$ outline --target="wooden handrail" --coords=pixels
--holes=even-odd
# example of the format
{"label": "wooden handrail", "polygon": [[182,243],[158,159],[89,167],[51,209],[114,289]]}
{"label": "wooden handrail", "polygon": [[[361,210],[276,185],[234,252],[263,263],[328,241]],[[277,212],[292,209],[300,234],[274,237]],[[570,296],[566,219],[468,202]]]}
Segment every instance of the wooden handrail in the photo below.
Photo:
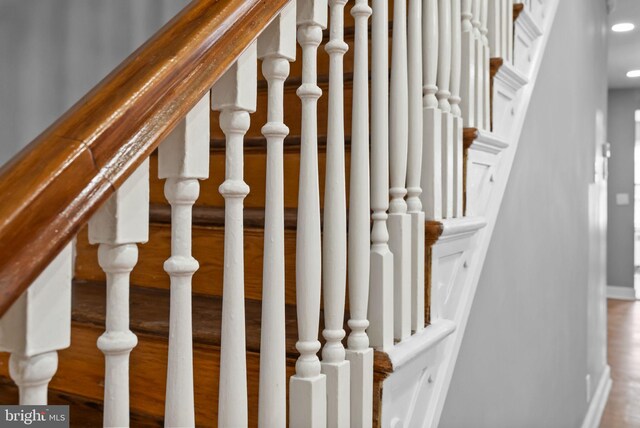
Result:
{"label": "wooden handrail", "polygon": [[281,10],[288,0],[194,0],[52,125],[0,169],[0,316],[4,313],[89,219],[92,215],[171,131],[185,115]]}

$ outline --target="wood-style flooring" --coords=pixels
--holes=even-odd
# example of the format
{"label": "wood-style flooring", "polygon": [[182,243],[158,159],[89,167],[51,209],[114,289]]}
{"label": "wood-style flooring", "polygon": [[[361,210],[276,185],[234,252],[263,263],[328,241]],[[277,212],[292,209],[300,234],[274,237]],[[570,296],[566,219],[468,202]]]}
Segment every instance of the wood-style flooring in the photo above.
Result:
{"label": "wood-style flooring", "polygon": [[611,374],[613,383],[609,398],[601,422],[601,428],[640,428],[640,301],[608,300],[608,362],[611,368]]}

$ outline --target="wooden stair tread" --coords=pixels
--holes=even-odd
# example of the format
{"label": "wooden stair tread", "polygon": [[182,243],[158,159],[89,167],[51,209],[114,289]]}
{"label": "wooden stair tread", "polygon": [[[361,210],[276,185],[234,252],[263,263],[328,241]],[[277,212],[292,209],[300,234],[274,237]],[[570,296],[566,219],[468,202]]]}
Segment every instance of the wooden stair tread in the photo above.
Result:
{"label": "wooden stair tread", "polygon": [[[48,405],[68,405],[70,409],[69,414],[71,427],[98,427],[103,425],[103,403],[93,399],[74,394],[69,393],[52,388],[48,389]],[[0,375],[0,403],[19,403],[19,398],[18,388],[11,379]],[[130,416],[131,426],[140,428],[163,427],[163,419],[155,416],[133,411],[131,411]]]}
{"label": "wooden stair tread", "polygon": [[[163,290],[132,286],[130,290],[130,328],[134,333],[157,336],[167,339],[169,334],[169,315],[170,293]],[[201,345],[220,346],[221,330],[222,298],[217,296],[209,296],[193,294],[192,302],[193,320],[193,339],[195,344]],[[75,281],[73,289],[73,302],[72,317],[74,322],[104,328],[106,305],[106,287],[104,283],[84,281]],[[260,349],[261,312],[261,302],[253,299],[245,299],[246,346],[248,351],[258,353]],[[295,306],[285,305],[287,354],[294,357],[298,355],[294,345],[297,339],[297,324]]]}
{"label": "wooden stair tread", "polygon": [[[266,138],[263,136],[246,136],[243,141],[243,145],[245,152],[248,150],[258,150],[266,153],[267,145]],[[284,153],[291,152],[299,152],[301,143],[301,135],[289,135],[284,139],[283,146]],[[225,139],[217,138],[212,138],[210,141],[210,151],[212,152],[225,151],[226,145]],[[317,140],[318,151],[326,151],[327,138],[326,135],[318,135]],[[345,151],[350,153],[351,147],[351,134],[345,134],[344,145],[345,143]]]}
{"label": "wooden stair tread", "polygon": [[[193,225],[193,256],[199,263],[199,268],[193,277],[193,292],[197,294],[216,296],[222,296],[224,249],[224,230],[219,227],[212,227]],[[170,239],[171,233],[171,225],[160,223],[151,223],[149,233],[150,239],[146,244],[138,246],[139,250],[138,262],[131,275],[131,283],[150,288],[169,289],[169,277],[163,269],[163,263],[170,257],[171,251]],[[245,258],[245,297],[249,299],[260,300],[262,296],[262,279],[264,234],[262,229],[246,228],[244,232]],[[97,245],[89,245],[86,226],[80,232],[77,240],[76,279],[97,282],[104,282],[105,275],[97,262]],[[285,278],[286,286],[285,295],[287,304],[295,304],[295,259],[296,237],[295,231],[285,230]]]}
{"label": "wooden stair tread", "polygon": [[[224,228],[225,218],[225,211],[224,207],[210,206],[201,206],[195,205],[192,210],[192,223],[196,226]],[[244,216],[243,218],[244,228],[263,229],[265,212],[263,208],[245,207],[243,211]],[[169,204],[155,204],[151,203],[149,208],[150,222],[157,224],[171,224],[171,209]],[[297,209],[293,208],[284,208],[284,226],[286,230],[297,230]]]}
{"label": "wooden stair tread", "polygon": [[[134,333],[161,337],[167,340],[169,332],[169,291],[136,286],[130,286],[130,328]],[[192,325],[193,339],[195,344],[219,347],[221,336],[222,297],[203,295],[193,293],[192,297],[193,327]],[[93,327],[104,328],[106,305],[106,287],[104,283],[74,280],[73,292],[72,317],[74,323],[86,324]],[[246,348],[248,352],[260,353],[261,311],[261,301],[245,298],[245,316]],[[296,309],[294,305],[285,305],[286,345],[286,353],[289,358],[297,358],[298,352],[295,348],[297,337],[297,328]],[[390,369],[382,353],[376,352],[376,360],[379,371],[387,373]],[[349,313],[345,310],[344,328],[347,336],[350,331],[347,324]],[[324,328],[322,312],[320,312],[319,332]],[[319,340],[323,346],[326,340],[319,333]]]}
{"label": "wooden stair tread", "polygon": [[[266,147],[262,135],[258,135],[256,142],[263,147],[244,151],[244,180],[250,188],[250,192],[244,202],[244,206],[248,208],[259,208],[264,209],[266,198],[266,188],[265,181],[267,165]],[[201,181],[200,190],[200,195],[195,205],[206,206],[224,206],[224,200],[218,191],[219,187],[225,180],[225,151],[214,149],[209,154],[210,163],[209,178]],[[299,139],[288,146],[285,138],[285,151],[283,161],[284,187],[284,203],[286,208],[298,208],[300,164]],[[164,193],[165,180],[158,179],[158,156],[151,156],[150,163],[150,203],[163,204],[167,203]],[[323,143],[324,139],[319,139],[318,161],[319,181],[320,189],[324,189],[324,185],[326,173],[326,151]],[[345,154],[345,169],[347,184],[347,199],[349,192],[350,150],[346,149]],[[322,208],[324,200],[324,191],[320,191],[320,203]]]}
{"label": "wooden stair tread", "polygon": [[[75,281],[73,293],[72,347],[59,352],[59,368],[50,385],[50,404],[72,404],[73,426],[101,426],[101,405],[104,383],[104,357],[96,346],[96,341],[104,330],[105,284]],[[131,289],[131,327],[138,335],[138,344],[131,354],[131,373],[130,377],[132,426],[153,427],[162,425],[166,379],[169,292],[150,291],[134,285]],[[219,339],[219,326],[221,299],[194,295],[193,304],[194,314],[193,321],[194,347],[193,351],[196,416],[197,426],[216,427],[217,413],[220,347],[212,344]],[[249,426],[257,426],[257,402],[259,367],[259,322],[260,318],[259,301],[246,301],[247,373],[249,409]],[[287,323],[287,376],[292,376],[297,354],[293,346],[296,334],[294,307],[288,306],[286,311]],[[381,397],[382,382],[390,370],[390,364],[384,353],[375,352],[374,409],[378,408]],[[8,381],[8,353],[0,354],[0,380],[5,380],[6,387],[0,383],[0,396],[6,402],[17,402],[16,390]]]}
{"label": "wooden stair tread", "polygon": [[[297,94],[297,89],[301,86],[294,81],[295,77],[291,77],[285,81],[283,102],[285,107],[284,110],[284,123],[289,127],[291,135],[300,135],[302,122],[301,117],[300,100]],[[268,120],[267,112],[268,94],[266,90],[262,90],[257,92],[256,103],[256,111],[250,115],[250,126],[246,133],[246,137],[262,137],[262,127]],[[319,76],[318,85],[323,94],[318,100],[318,135],[322,135],[326,133],[327,118],[328,110],[328,97],[329,85],[328,78],[323,78]],[[216,139],[224,139],[225,137],[220,127],[218,111],[212,111],[210,115],[210,137]],[[345,79],[343,96],[345,106],[350,106],[352,102],[353,86],[353,81]],[[350,108],[345,108],[345,129],[351,129],[351,119]]]}

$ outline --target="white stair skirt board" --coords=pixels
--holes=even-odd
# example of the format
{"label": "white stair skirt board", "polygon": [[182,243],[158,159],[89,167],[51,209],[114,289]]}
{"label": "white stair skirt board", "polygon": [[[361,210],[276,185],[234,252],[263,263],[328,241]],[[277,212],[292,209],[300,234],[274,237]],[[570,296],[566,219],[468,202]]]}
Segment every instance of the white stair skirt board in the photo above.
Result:
{"label": "white stair skirt board", "polygon": [[628,300],[636,300],[636,293],[634,287],[620,286],[608,285],[607,288],[607,299]]}
{"label": "white stair skirt board", "polygon": [[[519,44],[516,56],[525,54],[527,64],[517,67],[506,61],[494,76],[493,97],[493,128],[492,132],[480,131],[469,152],[470,167],[467,178],[468,218],[442,220],[442,233],[432,249],[432,266],[431,323],[421,332],[388,351],[394,371],[384,382],[381,414],[382,426],[391,426],[396,421],[404,426],[437,427],[447,394],[481,271],[506,187],[540,66],[558,5],[559,0],[545,0],[545,16],[534,21],[539,31],[528,31],[526,43]],[[473,188],[478,194],[468,194]],[[429,186],[423,186],[427,194]]]}
{"label": "white stair skirt board", "polygon": [[599,380],[597,388],[591,401],[584,420],[582,424],[582,428],[598,428],[608,399],[612,384],[610,373],[610,366],[606,365]]}

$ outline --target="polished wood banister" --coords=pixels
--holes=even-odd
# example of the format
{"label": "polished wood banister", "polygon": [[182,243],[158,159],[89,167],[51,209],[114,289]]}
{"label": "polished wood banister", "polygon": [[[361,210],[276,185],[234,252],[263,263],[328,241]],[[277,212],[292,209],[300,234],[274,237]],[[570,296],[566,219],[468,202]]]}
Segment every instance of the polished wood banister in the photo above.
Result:
{"label": "polished wood banister", "polygon": [[152,152],[186,114],[281,10],[288,0],[195,0],[130,56],[59,119],[0,169],[0,280],[0,316],[4,313],[55,256],[75,235],[101,205]]}

